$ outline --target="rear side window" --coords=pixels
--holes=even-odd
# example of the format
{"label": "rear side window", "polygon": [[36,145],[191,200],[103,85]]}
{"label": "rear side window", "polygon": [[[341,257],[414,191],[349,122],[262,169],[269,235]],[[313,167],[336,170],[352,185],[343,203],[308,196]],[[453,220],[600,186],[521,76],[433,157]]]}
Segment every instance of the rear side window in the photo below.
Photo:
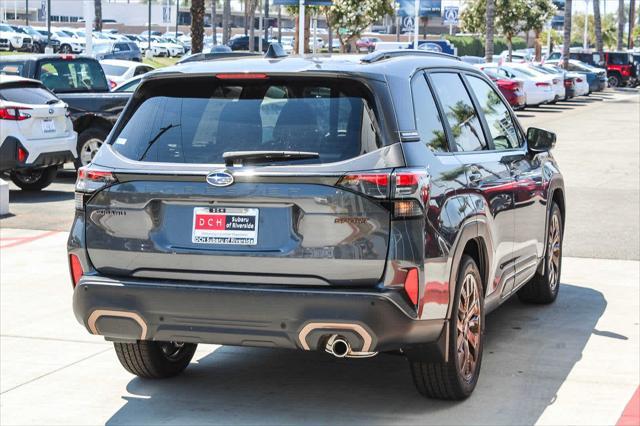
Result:
{"label": "rear side window", "polygon": [[35,104],[45,104],[59,101],[52,93],[45,89],[36,85],[26,86],[22,84],[18,86],[3,87],[0,91],[0,99],[12,102],[37,105]]}
{"label": "rear side window", "polygon": [[116,76],[120,76],[124,75],[129,68],[124,66],[113,65],[107,64],[101,64],[102,67],[106,75]]}
{"label": "rear side window", "polygon": [[330,83],[308,79],[223,81],[211,78],[193,78],[177,82],[150,81],[142,90],[143,99],[113,142],[114,148],[124,156],[138,161],[223,164],[223,153],[234,151],[295,151],[318,152],[319,159],[292,160],[292,164],[320,163],[342,161],[376,149],[380,146],[375,116],[364,90],[357,83],[342,82]]}
{"label": "rear side window", "polygon": [[6,75],[23,76],[23,71],[25,68],[25,64],[22,62],[0,62],[0,74]]}
{"label": "rear side window", "polygon": [[435,152],[444,152],[449,151],[448,143],[442,122],[433,97],[423,74],[420,74],[412,80],[412,92],[416,127],[422,141],[426,144],[428,148]]}
{"label": "rear side window", "polygon": [[109,89],[107,81],[101,66],[97,61],[85,60],[75,60],[53,59],[55,60],[42,61],[39,66],[38,77],[46,87],[55,92],[61,93],[76,92],[103,91],[107,92]]}
{"label": "rear side window", "polygon": [[459,75],[454,73],[433,73],[431,77],[445,116],[449,124],[458,151],[477,151],[487,149],[487,144],[484,137],[481,124],[470,97],[465,88]]}
{"label": "rear side window", "polygon": [[492,138],[494,147],[497,150],[511,149],[519,147],[519,141],[516,128],[508,109],[494,89],[484,81],[476,77],[469,76],[468,80],[473,91],[478,101],[479,106],[482,110]]}

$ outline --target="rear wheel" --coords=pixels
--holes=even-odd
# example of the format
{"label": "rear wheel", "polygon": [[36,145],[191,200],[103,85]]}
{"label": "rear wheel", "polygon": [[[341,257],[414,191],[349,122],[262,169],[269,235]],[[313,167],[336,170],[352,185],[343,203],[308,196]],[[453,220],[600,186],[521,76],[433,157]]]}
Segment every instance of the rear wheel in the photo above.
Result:
{"label": "rear wheel", "polygon": [[75,161],[76,169],[87,165],[91,162],[102,145],[108,134],[108,132],[99,128],[89,128],[80,133],[78,137],[77,148],[78,157]]}
{"label": "rear wheel", "polygon": [[560,280],[562,257],[563,224],[560,209],[556,203],[553,203],[548,221],[547,238],[547,244],[542,273],[538,272],[533,278],[518,291],[518,296],[520,300],[527,303],[548,304],[553,302],[557,297],[560,284]]}
{"label": "rear wheel", "polygon": [[30,191],[38,191],[43,189],[50,185],[56,176],[58,167],[55,166],[39,169],[32,169],[13,171],[10,175],[12,182],[23,190]]}
{"label": "rear wheel", "polygon": [[458,400],[466,398],[472,393],[476,385],[480,370],[483,346],[484,322],[483,288],[481,277],[477,265],[471,257],[464,255],[459,269],[456,296],[449,329],[448,348],[448,361],[442,362],[430,362],[410,359],[410,365],[414,383],[419,393],[430,398],[453,400]]}
{"label": "rear wheel", "polygon": [[59,52],[65,54],[73,53],[72,52],[71,46],[67,44],[63,44],[60,48]]}
{"label": "rear wheel", "polygon": [[194,355],[197,345],[192,343],[170,342],[151,341],[141,340],[134,343],[122,343],[114,342],[114,347],[119,360],[121,364],[126,370],[135,375],[142,378],[157,379],[171,377],[180,373],[186,369]]}
{"label": "rear wheel", "polygon": [[610,87],[618,87],[621,85],[621,81],[620,77],[616,74],[612,74],[608,76],[608,83]]}

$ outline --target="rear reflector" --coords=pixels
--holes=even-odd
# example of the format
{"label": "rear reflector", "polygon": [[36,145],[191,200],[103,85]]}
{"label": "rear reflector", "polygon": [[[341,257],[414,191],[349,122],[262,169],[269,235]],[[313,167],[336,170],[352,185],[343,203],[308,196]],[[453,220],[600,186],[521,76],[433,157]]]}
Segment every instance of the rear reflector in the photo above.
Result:
{"label": "rear reflector", "polygon": [[581,78],[576,78],[576,80],[579,84],[580,83],[584,80]]}
{"label": "rear reflector", "polygon": [[84,272],[82,266],[78,257],[74,254],[69,254],[69,262],[70,270],[72,281],[73,288],[75,288],[82,276]]}
{"label": "rear reflector", "polygon": [[394,217],[399,218],[403,218],[421,216],[423,215],[423,211],[418,202],[414,200],[395,200],[394,203]]}
{"label": "rear reflector", "polygon": [[28,152],[23,148],[19,146],[17,148],[17,159],[20,163],[24,163],[26,160],[28,156]]}
{"label": "rear reflector", "polygon": [[269,77],[265,74],[259,73],[225,73],[221,74],[217,74],[216,77],[223,80],[238,80],[259,79],[266,79]]}
{"label": "rear reflector", "polygon": [[404,284],[404,290],[407,295],[413,304],[417,305],[418,301],[419,285],[418,286],[419,276],[419,272],[417,268],[411,268],[407,273]]}

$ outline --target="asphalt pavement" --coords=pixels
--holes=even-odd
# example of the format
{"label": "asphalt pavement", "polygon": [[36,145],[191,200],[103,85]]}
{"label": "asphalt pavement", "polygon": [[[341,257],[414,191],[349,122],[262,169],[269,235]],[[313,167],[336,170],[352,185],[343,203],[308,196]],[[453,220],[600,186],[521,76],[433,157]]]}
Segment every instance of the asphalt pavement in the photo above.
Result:
{"label": "asphalt pavement", "polygon": [[0,219],[0,424],[297,424],[301,423],[402,424],[616,424],[628,403],[632,410],[639,401],[629,402],[640,384],[640,342],[639,183],[640,108],[638,91],[608,91],[585,99],[518,112],[524,125],[548,128],[558,133],[556,155],[566,179],[568,215],[561,289],[557,302],[549,306],[530,306],[513,299],[487,317],[487,337],[480,381],[471,398],[459,403],[425,400],[414,391],[406,360],[399,356],[383,355],[363,360],[339,360],[321,353],[201,345],[190,367],[180,377],[159,381],[141,380],[122,370],[110,343],[89,334],[76,322],[71,309],[71,288],[65,246],[73,210],[73,173],[62,172],[54,185],[37,195],[11,190],[11,216]]}

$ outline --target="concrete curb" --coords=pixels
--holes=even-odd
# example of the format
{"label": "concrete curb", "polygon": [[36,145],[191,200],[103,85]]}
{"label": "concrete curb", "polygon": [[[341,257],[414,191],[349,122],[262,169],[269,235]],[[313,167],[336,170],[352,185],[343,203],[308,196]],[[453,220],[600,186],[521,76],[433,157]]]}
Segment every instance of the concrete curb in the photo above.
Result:
{"label": "concrete curb", "polygon": [[9,214],[9,186],[7,182],[0,178],[0,216],[4,215]]}

